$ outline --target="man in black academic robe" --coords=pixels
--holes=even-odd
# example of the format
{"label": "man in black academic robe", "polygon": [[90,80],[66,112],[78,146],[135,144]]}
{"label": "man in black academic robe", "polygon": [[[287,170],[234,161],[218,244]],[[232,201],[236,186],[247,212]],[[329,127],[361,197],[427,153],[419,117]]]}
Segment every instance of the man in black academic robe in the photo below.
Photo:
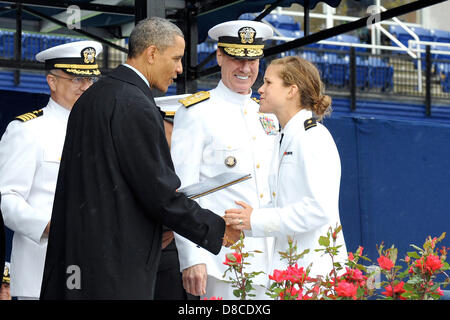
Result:
{"label": "man in black academic robe", "polygon": [[[164,131],[163,121],[144,76],[152,84],[156,72],[165,58],[172,59],[162,48],[154,54],[148,48],[133,62],[142,73],[138,73],[130,67],[122,65],[98,81],[79,98],[70,114],[57,184],[50,228],[49,240],[40,299],[153,299],[155,282],[161,250],[162,224],[215,254],[220,251],[226,227],[223,218],[205,209],[176,191],[180,182],[174,171]],[[157,83],[158,90],[165,86]]]}

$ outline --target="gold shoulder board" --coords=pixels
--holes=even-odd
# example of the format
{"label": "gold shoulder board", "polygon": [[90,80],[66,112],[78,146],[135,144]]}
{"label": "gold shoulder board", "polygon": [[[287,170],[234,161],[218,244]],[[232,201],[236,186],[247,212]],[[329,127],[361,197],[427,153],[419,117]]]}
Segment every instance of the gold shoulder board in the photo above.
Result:
{"label": "gold shoulder board", "polygon": [[206,100],[210,98],[210,92],[206,91],[200,91],[187,97],[179,100],[180,104],[181,103],[187,108],[196,104],[202,101]]}
{"label": "gold shoulder board", "polygon": [[260,100],[255,97],[250,98],[257,103],[259,104]]}
{"label": "gold shoulder board", "polygon": [[313,127],[317,126],[317,122],[316,119],[312,118],[308,119],[304,122],[305,131]]}
{"label": "gold shoulder board", "polygon": [[21,115],[14,118],[20,121],[25,122],[36,118],[43,115],[43,111],[41,110],[37,110],[27,113]]}

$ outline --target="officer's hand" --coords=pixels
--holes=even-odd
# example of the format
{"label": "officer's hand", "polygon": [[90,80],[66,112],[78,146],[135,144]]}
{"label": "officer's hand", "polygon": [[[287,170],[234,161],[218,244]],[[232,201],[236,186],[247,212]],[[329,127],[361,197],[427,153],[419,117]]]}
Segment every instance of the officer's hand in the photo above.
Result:
{"label": "officer's hand", "polygon": [[185,269],[182,272],[182,276],[183,286],[186,291],[191,294],[198,296],[206,294],[207,273],[206,264],[198,264]]}
{"label": "officer's hand", "polygon": [[227,223],[223,239],[223,243],[222,245],[226,247],[230,247],[231,246],[240,239],[241,231],[235,228],[231,225],[228,225]]}
{"label": "officer's hand", "polygon": [[251,230],[251,220],[250,220],[253,209],[251,206],[244,202],[240,201],[235,201],[236,204],[240,205],[243,209],[229,209],[225,211],[224,219],[225,219],[227,224],[239,230]]}

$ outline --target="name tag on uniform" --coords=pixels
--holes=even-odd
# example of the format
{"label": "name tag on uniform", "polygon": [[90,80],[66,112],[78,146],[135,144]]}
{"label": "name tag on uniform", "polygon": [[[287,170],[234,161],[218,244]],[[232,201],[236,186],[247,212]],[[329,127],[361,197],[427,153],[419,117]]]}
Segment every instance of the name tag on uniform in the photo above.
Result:
{"label": "name tag on uniform", "polygon": [[260,122],[264,130],[267,135],[274,135],[278,134],[278,129],[275,125],[274,120],[269,117],[264,115],[260,115]]}

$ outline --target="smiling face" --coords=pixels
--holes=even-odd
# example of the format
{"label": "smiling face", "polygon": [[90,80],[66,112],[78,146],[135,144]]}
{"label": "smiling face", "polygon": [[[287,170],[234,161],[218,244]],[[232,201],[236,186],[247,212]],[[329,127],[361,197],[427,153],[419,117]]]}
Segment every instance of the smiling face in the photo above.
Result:
{"label": "smiling face", "polygon": [[259,59],[249,60],[244,59],[240,60],[233,58],[223,53],[222,49],[218,49],[216,55],[218,64],[221,68],[221,77],[224,84],[231,90],[237,93],[242,94],[249,94],[251,87],[257,79],[259,66]]}

